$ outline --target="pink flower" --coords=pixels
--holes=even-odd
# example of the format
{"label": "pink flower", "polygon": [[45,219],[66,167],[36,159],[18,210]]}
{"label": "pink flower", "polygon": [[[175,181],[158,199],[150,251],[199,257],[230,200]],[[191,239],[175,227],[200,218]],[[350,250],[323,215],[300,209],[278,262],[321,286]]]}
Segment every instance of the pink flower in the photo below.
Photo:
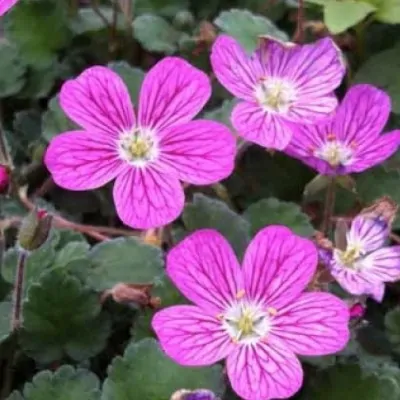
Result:
{"label": "pink flower", "polygon": [[384,283],[396,281],[400,279],[400,246],[383,247],[390,232],[387,225],[383,220],[366,218],[360,215],[354,219],[346,236],[346,244],[345,248],[334,248],[332,256],[328,264],[331,274],[346,291],[353,295],[369,295],[379,302],[383,299],[385,287]]}
{"label": "pink flower", "polygon": [[6,167],[2,165],[0,165],[0,194],[5,193],[8,187],[9,183],[9,175]]}
{"label": "pink flower", "polygon": [[388,95],[384,92],[370,85],[363,84],[354,86],[349,90],[341,104],[338,108],[335,116],[329,121],[312,126],[300,125],[291,142],[285,150],[287,154],[300,160],[324,175],[344,175],[365,170],[384,161],[396,151],[400,143],[400,129],[387,134],[380,135],[388,119],[391,107]]}
{"label": "pink flower", "polygon": [[209,365],[226,358],[227,372],[233,388],[239,396],[247,400],[264,400],[289,397],[300,389],[303,379],[303,372],[296,354],[311,356],[335,353],[345,346],[349,338],[348,322],[349,318],[348,305],[329,293],[302,293],[315,272],[317,263],[317,251],[312,242],[294,235],[289,229],[279,226],[271,226],[258,233],[249,246],[241,268],[230,246],[220,234],[212,230],[200,230],[183,240],[167,255],[167,273],[182,293],[197,305],[183,305],[166,308],[156,313],[151,324],[159,338],[162,348],[171,358],[182,365],[195,366]]}
{"label": "pink flower", "polygon": [[135,228],[145,229],[165,225],[179,216],[184,204],[184,193],[180,181],[201,185],[218,182],[229,175],[233,170],[235,150],[235,140],[228,128],[217,122],[203,120],[191,121],[204,106],[211,94],[210,80],[206,75],[180,58],[169,57],[162,60],[147,73],[141,88],[138,115],[135,115],[127,89],[120,77],[108,68],[98,66],[87,69],[76,79],[66,82],[61,90],[60,101],[62,108],[70,118],[82,127],[81,131],[66,132],[54,138],[50,144],[45,157],[45,163],[59,186],[72,190],[86,190],[98,188],[116,178],[113,193],[118,215],[124,223]]}
{"label": "pink flower", "polygon": [[7,11],[8,11],[20,0],[0,0],[0,16],[4,15]]}
{"label": "pink flower", "polygon": [[335,110],[338,101],[332,91],[338,87],[345,73],[345,67],[339,50],[330,38],[320,40],[314,44],[305,45],[285,44],[271,38],[263,38],[260,47],[249,57],[234,39],[225,35],[220,35],[213,46],[211,56],[212,67],[217,78],[225,88],[242,101],[234,108],[231,118],[233,126],[245,139],[265,147],[281,150],[285,148],[289,143],[298,123],[314,123],[324,118]]}

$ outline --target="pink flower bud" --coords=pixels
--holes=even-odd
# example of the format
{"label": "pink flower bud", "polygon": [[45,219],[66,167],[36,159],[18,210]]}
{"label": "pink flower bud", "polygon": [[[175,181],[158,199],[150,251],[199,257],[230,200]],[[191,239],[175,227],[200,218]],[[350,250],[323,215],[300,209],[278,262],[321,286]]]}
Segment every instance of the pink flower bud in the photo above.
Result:
{"label": "pink flower bud", "polygon": [[352,319],[358,319],[363,317],[365,313],[365,308],[362,304],[358,303],[355,304],[349,307],[350,317]]}
{"label": "pink flower bud", "polygon": [[8,187],[9,183],[9,175],[6,167],[2,165],[0,165],[0,194],[1,194],[5,193]]}

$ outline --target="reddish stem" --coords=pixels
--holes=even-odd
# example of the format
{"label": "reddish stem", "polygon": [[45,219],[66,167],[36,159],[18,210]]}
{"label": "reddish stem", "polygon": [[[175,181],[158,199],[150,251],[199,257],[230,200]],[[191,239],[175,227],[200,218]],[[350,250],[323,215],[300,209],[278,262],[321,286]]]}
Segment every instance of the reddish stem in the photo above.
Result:
{"label": "reddish stem", "polygon": [[302,43],[304,40],[304,32],[305,34],[304,27],[305,18],[304,7],[304,0],[299,0],[298,2],[297,21],[297,25],[296,30],[293,36],[293,41],[297,43]]}

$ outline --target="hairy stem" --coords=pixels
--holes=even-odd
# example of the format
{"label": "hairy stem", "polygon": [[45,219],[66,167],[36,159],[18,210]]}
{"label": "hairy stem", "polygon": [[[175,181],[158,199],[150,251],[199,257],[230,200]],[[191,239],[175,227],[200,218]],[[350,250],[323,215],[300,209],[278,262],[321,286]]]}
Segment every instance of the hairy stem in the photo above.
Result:
{"label": "hairy stem", "polygon": [[323,234],[327,234],[329,232],[331,225],[331,221],[334,210],[335,200],[335,190],[336,188],[335,183],[335,179],[331,177],[327,187],[325,201],[324,209],[323,218],[320,230]]}
{"label": "hairy stem", "polygon": [[18,330],[21,325],[21,318],[22,304],[24,281],[24,277],[25,265],[27,257],[27,254],[24,250],[19,253],[17,264],[17,269],[14,287],[13,298],[13,306],[11,323],[11,327],[12,331]]}

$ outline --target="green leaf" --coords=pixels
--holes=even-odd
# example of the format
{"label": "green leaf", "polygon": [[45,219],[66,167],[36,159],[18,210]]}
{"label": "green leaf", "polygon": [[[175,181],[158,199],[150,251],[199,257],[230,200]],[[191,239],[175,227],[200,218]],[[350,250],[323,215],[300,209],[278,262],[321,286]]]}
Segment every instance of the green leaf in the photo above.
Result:
{"label": "green leaf", "polygon": [[203,118],[208,120],[212,120],[220,122],[229,127],[233,131],[234,129],[231,123],[231,114],[234,107],[237,103],[237,99],[232,99],[230,100],[224,100],[221,106],[205,113],[204,114]]}
{"label": "green leaf", "polygon": [[60,106],[58,96],[54,96],[48,103],[48,110],[43,114],[42,123],[42,136],[48,141],[59,134],[64,132],[78,129],[77,125],[76,125],[70,120],[68,118]]}
{"label": "green leaf", "polygon": [[189,8],[189,0],[168,0],[168,3],[164,0],[131,0],[133,3],[135,15],[150,14],[155,14],[167,17],[172,17],[181,10]]}
{"label": "green leaf", "polygon": [[134,36],[147,51],[160,53],[173,54],[178,48],[178,44],[181,37],[182,33],[176,30],[170,23],[160,16],[149,14],[143,15],[136,18],[133,23],[133,30]]}
{"label": "green leaf", "polygon": [[54,60],[57,51],[68,45],[71,37],[69,29],[67,25],[67,16],[66,3],[62,1],[40,0],[36,1],[22,0],[11,11],[6,17],[6,34],[19,47],[24,59],[36,66],[42,66],[47,65]]}
{"label": "green leaf", "polygon": [[395,24],[400,23],[400,2],[397,0],[364,0],[367,2],[372,4],[376,6],[377,10],[375,15],[375,19],[382,22],[390,24]]}
{"label": "green leaf", "polygon": [[[76,16],[71,20],[70,25],[72,32],[76,35],[86,34],[86,33],[98,31],[104,29],[108,29],[104,22],[95,11],[91,8],[81,8]],[[112,7],[107,7],[103,6],[98,8],[98,11],[111,23],[113,16],[114,12]],[[120,12],[117,17],[116,29],[124,29],[124,19]]]}
{"label": "green leaf", "polygon": [[0,305],[0,343],[7,339],[9,335],[11,332],[11,322],[12,304],[9,302],[1,302]]}
{"label": "green leaf", "polygon": [[385,316],[385,322],[386,332],[395,352],[400,353],[400,307],[396,307],[396,308],[388,312]]}
{"label": "green leaf", "polygon": [[103,387],[102,400],[142,399],[149,400],[166,400],[176,391],[183,388],[188,389],[205,388],[213,391],[218,394],[222,394],[224,390],[222,378],[222,367],[218,365],[212,367],[192,368],[179,366],[166,356],[156,340],[148,338],[128,346],[123,357],[116,357],[109,369],[107,378]]}
{"label": "green leaf", "polygon": [[259,35],[268,35],[283,41],[287,41],[288,37],[286,33],[278,29],[275,24],[265,17],[253,14],[246,10],[233,9],[221,12],[214,22],[216,26],[226,33],[234,37],[244,46],[247,51],[251,52],[256,48],[258,41]]}
{"label": "green leaf", "polygon": [[205,195],[196,193],[193,199],[193,203],[188,203],[185,207],[182,218],[187,229],[191,232],[204,228],[210,228],[218,231],[230,242],[236,253],[240,257],[244,252],[250,239],[248,222],[241,216],[233,211],[222,201],[205,196]]}
{"label": "green leaf", "polygon": [[23,390],[23,396],[18,392],[14,391],[8,400],[96,400],[100,400],[100,382],[96,375],[89,371],[81,368],[76,369],[69,365],[64,365],[54,372],[48,370],[42,371],[34,376],[31,383],[26,383]]}
{"label": "green leaf", "polygon": [[101,291],[112,288],[115,284],[122,282],[129,283],[149,283],[153,282],[163,274],[163,256],[161,250],[154,246],[146,244],[135,238],[118,238],[98,244],[92,248],[89,257],[93,267],[88,271],[88,284],[99,291]]}
{"label": "green leaf", "polygon": [[116,61],[108,64],[108,67],[120,75],[127,87],[131,97],[133,104],[138,104],[139,94],[140,89],[145,75],[144,71],[138,68],[132,67],[125,61]]}
{"label": "green leaf", "polygon": [[65,355],[77,361],[85,360],[97,354],[103,349],[110,331],[109,320],[102,313],[98,295],[82,285],[78,279],[67,275],[62,269],[58,268],[49,271],[42,276],[38,283],[33,283],[29,289],[27,299],[23,305],[23,329],[21,333],[21,344],[24,351],[38,362],[49,363],[56,360],[61,360]]}
{"label": "green leaf", "polygon": [[251,234],[255,235],[258,231],[266,226],[275,224],[284,225],[291,229],[296,233],[302,236],[308,237],[315,233],[307,215],[302,212],[299,206],[294,203],[284,202],[274,198],[270,198],[268,199],[263,199],[253,204],[245,211],[243,216],[249,221]]}
{"label": "green leaf", "polygon": [[400,66],[400,42],[392,48],[373,55],[363,64],[355,76],[354,83],[368,83],[377,86],[386,91],[391,96],[392,104],[392,111],[395,113],[400,114],[400,76],[399,72]]}
{"label": "green leaf", "polygon": [[0,97],[6,97],[14,95],[21,90],[25,83],[26,65],[21,58],[18,49],[13,45],[6,41],[2,40],[0,43],[0,51],[1,55],[0,60]]}

